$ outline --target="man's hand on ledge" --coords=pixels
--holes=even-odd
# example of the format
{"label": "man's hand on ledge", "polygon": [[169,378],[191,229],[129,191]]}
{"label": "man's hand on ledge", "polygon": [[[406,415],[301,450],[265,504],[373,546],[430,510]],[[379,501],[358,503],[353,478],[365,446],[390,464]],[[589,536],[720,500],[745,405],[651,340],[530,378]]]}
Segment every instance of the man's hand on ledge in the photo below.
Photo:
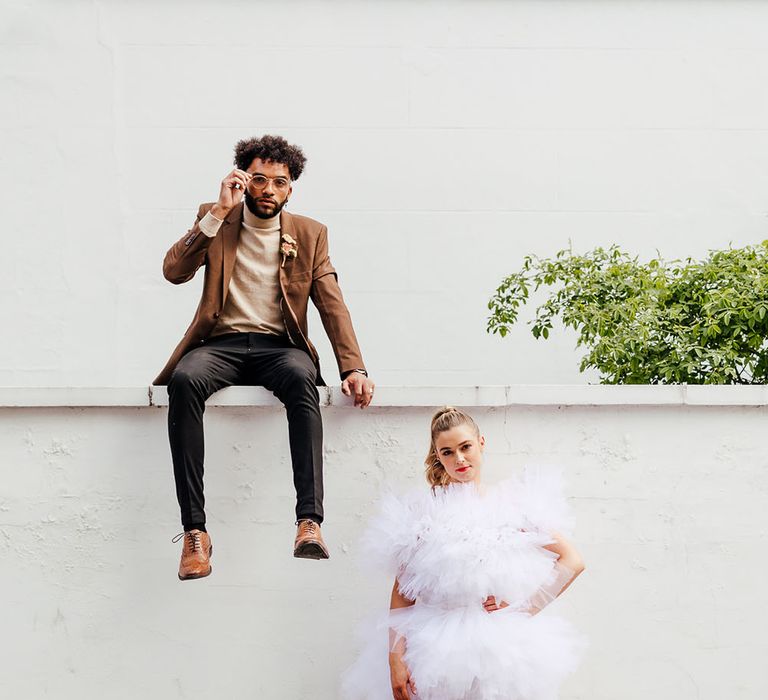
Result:
{"label": "man's hand on ledge", "polygon": [[354,406],[363,409],[369,405],[373,397],[375,385],[373,381],[361,373],[352,371],[344,380],[341,385],[342,392],[348,396],[354,396]]}

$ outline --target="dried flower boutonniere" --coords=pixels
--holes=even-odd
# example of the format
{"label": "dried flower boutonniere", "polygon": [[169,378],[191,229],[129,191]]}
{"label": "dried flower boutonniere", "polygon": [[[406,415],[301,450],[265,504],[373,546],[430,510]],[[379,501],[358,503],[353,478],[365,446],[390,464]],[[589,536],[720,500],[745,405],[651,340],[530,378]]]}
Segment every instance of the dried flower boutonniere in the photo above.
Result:
{"label": "dried flower boutonniere", "polygon": [[282,255],[282,260],[281,267],[284,267],[285,263],[288,258],[297,258],[297,243],[295,239],[288,234],[282,234],[281,238],[282,242],[281,241],[280,251]]}

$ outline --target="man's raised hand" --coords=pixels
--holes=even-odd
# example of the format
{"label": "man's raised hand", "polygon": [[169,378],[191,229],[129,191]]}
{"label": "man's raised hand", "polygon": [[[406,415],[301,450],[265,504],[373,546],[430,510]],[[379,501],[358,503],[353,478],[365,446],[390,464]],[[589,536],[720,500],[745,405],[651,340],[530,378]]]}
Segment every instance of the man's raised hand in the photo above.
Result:
{"label": "man's raised hand", "polygon": [[242,199],[244,195],[245,189],[251,177],[249,173],[236,168],[229,173],[221,182],[218,200],[211,210],[211,214],[219,219],[225,218],[229,213]]}

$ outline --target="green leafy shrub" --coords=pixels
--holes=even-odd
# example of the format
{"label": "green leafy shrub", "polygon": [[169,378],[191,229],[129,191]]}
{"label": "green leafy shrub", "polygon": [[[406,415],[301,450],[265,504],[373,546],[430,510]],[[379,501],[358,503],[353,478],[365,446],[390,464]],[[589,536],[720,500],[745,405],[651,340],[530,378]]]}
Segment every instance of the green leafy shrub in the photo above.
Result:
{"label": "green leafy shrub", "polygon": [[661,257],[642,264],[615,246],[575,256],[570,249],[560,250],[553,258],[525,257],[521,270],[505,278],[487,305],[491,312],[487,327],[488,332],[505,336],[518,318],[518,309],[528,301],[530,291],[545,286],[553,288],[530,322],[535,338],[548,338],[555,317],[578,333],[577,346],[588,348],[579,369],[597,368],[604,384],[634,383],[747,384],[765,383],[768,375],[768,240],[759,245],[710,252],[706,260],[664,261]]}

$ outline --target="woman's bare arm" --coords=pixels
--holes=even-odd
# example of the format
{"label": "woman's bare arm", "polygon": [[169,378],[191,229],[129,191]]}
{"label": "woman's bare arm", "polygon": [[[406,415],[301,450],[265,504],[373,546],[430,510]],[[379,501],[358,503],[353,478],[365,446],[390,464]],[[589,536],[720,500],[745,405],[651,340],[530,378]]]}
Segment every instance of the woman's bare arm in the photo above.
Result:
{"label": "woman's bare arm", "polygon": [[552,533],[552,536],[555,541],[544,548],[558,555],[557,565],[555,566],[569,570],[561,573],[564,578],[569,572],[570,575],[554,597],[556,597],[569,587],[576,577],[580,575],[585,569],[585,564],[579,552],[572,543],[559,533]]}
{"label": "woman's bare arm", "polygon": [[[406,646],[406,641],[404,637],[397,637],[394,629],[389,630],[389,661],[391,682],[394,700],[408,700],[416,691],[410,672],[403,658]],[[397,579],[395,579],[391,595],[390,610],[402,609],[413,605],[414,601],[407,598],[400,593]]]}
{"label": "woman's bare arm", "polygon": [[[555,577],[547,586],[543,587],[533,596],[529,602],[528,613],[535,614],[539,612],[569,587],[576,577],[584,571],[585,566],[580,554],[572,544],[564,537],[558,533],[552,533],[553,543],[544,547],[558,556],[555,566]],[[497,601],[495,596],[490,596],[484,601],[483,606],[487,612],[493,612],[509,606],[506,601]]]}

